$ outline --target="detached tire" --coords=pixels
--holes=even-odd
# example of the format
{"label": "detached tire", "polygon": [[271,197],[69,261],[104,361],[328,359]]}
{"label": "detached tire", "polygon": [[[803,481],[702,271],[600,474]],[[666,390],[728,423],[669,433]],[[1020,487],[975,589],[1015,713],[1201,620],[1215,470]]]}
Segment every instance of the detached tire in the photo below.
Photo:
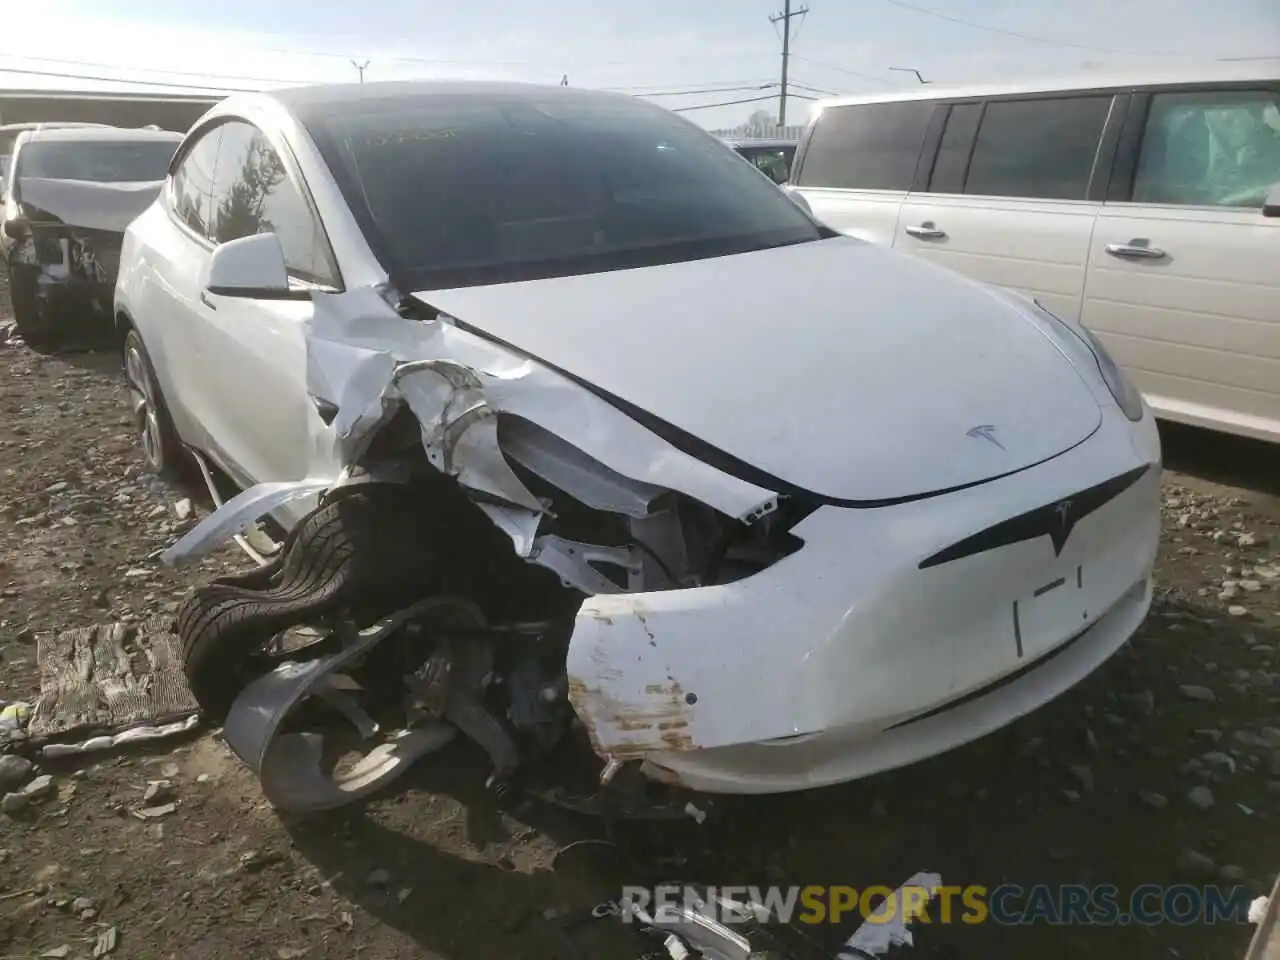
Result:
{"label": "detached tire", "polygon": [[432,546],[440,527],[438,504],[424,503],[421,492],[401,486],[373,484],[341,492],[315,509],[294,528],[282,548],[278,568],[210,584],[195,591],[179,610],[175,629],[181,639],[184,670],[190,688],[207,720],[221,722],[243,686],[269,669],[271,661],[261,652],[265,644],[284,629],[343,612],[350,615],[362,626],[430,594],[438,581]]}

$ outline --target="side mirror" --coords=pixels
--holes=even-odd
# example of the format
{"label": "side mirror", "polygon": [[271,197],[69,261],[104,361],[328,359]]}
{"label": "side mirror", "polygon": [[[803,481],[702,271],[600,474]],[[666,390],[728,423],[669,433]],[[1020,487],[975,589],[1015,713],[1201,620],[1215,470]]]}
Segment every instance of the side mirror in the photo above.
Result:
{"label": "side mirror", "polygon": [[282,245],[275,234],[267,232],[248,236],[225,242],[215,247],[209,262],[205,286],[209,294],[227,297],[279,300],[306,299],[310,297],[306,291],[290,289]]}
{"label": "side mirror", "polygon": [[1264,201],[1262,209],[1262,216],[1270,218],[1275,218],[1280,217],[1280,183],[1277,183],[1271,188]]}

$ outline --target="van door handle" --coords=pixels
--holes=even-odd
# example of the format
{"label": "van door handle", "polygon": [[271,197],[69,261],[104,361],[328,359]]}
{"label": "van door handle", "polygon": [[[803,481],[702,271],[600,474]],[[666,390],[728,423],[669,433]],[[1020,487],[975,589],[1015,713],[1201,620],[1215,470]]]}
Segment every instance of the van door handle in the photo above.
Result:
{"label": "van door handle", "polygon": [[1128,243],[1117,243],[1107,244],[1105,248],[1108,254],[1116,257],[1130,259],[1158,259],[1163,258],[1167,255],[1162,249],[1150,246],[1149,240],[1142,238],[1131,239]]}
{"label": "van door handle", "polygon": [[941,239],[947,236],[944,230],[938,229],[932,221],[926,221],[918,225],[908,226],[904,230],[908,235],[922,239]]}
{"label": "van door handle", "polygon": [[211,310],[216,310],[217,306],[212,302],[207,292],[202,290],[200,294],[200,302]]}

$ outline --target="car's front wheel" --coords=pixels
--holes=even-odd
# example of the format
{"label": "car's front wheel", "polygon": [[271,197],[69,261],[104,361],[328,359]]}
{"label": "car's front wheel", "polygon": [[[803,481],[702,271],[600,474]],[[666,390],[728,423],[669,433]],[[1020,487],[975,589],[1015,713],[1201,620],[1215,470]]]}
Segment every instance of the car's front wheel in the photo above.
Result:
{"label": "car's front wheel", "polygon": [[172,477],[178,472],[181,458],[181,445],[166,408],[147,352],[137,331],[131,328],[126,335],[123,347],[124,370],[132,417],[139,446],[149,469],[163,477]]}

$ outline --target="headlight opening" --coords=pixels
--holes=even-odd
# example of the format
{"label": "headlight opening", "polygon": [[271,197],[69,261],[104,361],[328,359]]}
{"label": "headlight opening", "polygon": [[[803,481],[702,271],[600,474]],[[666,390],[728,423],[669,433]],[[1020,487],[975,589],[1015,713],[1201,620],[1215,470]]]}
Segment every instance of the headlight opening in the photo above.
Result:
{"label": "headlight opening", "polygon": [[1045,307],[1038,300],[1034,303],[1039,310],[1086,345],[1093,355],[1101,376],[1120,409],[1130,421],[1140,422],[1146,414],[1142,396],[1129,377],[1115,362],[1106,348],[1096,336],[1082,324],[1070,324]]}

